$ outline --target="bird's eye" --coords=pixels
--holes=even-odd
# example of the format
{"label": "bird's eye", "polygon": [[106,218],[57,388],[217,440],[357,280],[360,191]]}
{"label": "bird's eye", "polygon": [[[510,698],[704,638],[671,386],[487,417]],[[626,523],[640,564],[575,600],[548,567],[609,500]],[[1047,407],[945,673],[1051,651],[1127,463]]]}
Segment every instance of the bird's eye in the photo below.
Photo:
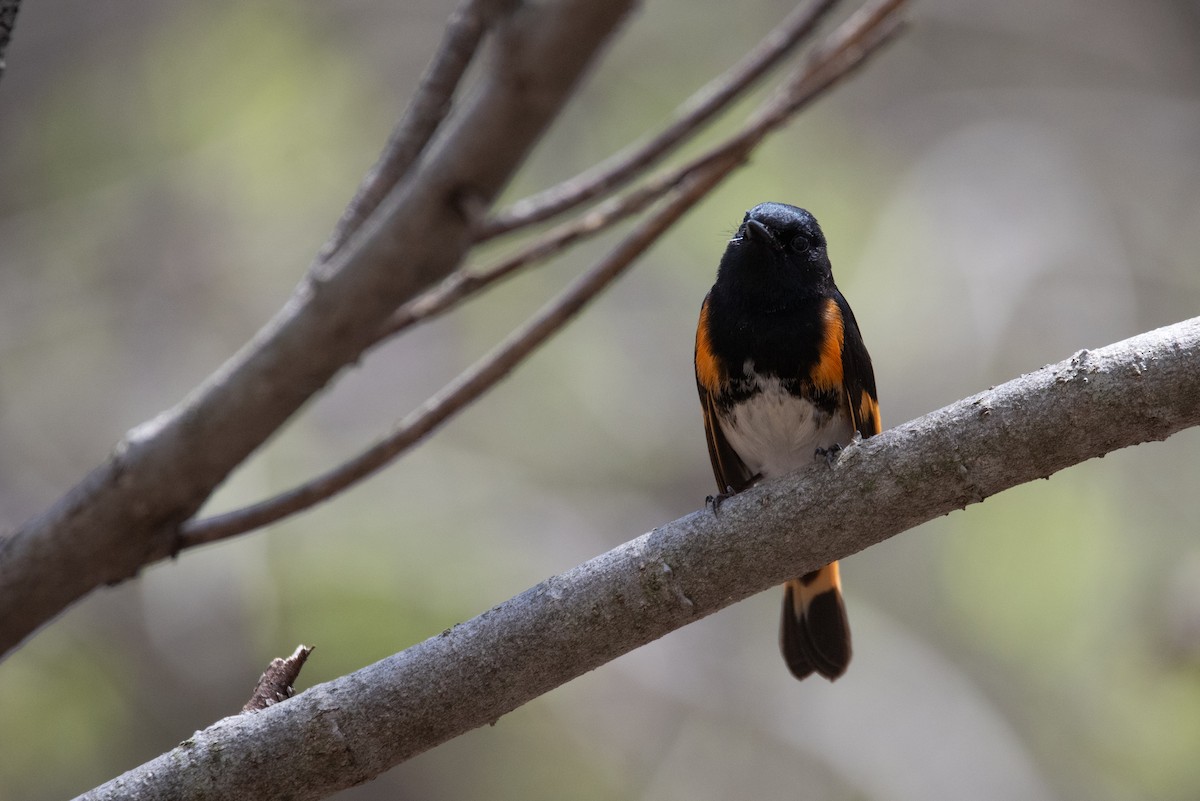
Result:
{"label": "bird's eye", "polygon": [[811,247],[811,243],[807,237],[802,234],[797,234],[790,243],[790,248],[797,253],[803,253],[808,251]]}

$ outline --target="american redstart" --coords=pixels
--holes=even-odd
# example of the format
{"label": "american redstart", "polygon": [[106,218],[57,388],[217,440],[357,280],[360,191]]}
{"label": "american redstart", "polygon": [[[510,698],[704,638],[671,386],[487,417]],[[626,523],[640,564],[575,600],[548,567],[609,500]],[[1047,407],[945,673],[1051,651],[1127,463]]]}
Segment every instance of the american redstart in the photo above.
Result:
{"label": "american redstart", "polygon": [[[865,438],[880,432],[881,425],[872,365],[851,308],[834,283],[824,233],[808,210],[778,203],[763,203],[748,211],[720,260],[716,281],[701,306],[694,360],[709,453],[718,487],[714,509],[728,493],[736,493],[762,480],[794,470],[851,442],[856,432]],[[831,681],[844,673],[851,658],[851,638],[842,595],[837,561],[785,583],[780,639],[782,653],[790,671],[801,680],[815,671]]]}

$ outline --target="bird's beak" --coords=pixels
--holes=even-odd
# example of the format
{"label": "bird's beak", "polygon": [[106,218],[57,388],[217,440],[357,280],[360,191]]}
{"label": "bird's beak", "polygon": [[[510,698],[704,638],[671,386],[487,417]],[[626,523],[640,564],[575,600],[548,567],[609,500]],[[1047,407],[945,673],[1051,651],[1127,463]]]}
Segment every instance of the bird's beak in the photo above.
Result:
{"label": "bird's beak", "polygon": [[780,250],[782,246],[767,226],[757,220],[751,219],[745,222],[745,232],[750,238],[775,250]]}

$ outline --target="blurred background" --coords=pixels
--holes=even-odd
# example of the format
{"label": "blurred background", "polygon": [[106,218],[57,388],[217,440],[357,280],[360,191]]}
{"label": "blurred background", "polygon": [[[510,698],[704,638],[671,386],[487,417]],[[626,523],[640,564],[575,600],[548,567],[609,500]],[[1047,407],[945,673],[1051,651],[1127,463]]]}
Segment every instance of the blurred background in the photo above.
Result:
{"label": "blurred background", "polygon": [[[348,672],[426,638],[590,557],[699,507],[713,488],[690,365],[695,317],[725,242],[746,208],[766,199],[805,205],[823,221],[838,278],[874,357],[886,427],[1053,361],[1200,313],[1200,6],[1189,0],[1015,0],[1010,3],[926,1],[915,4],[910,31],[857,77],[800,117],[653,250],[634,271],[493,392],[377,478],[302,518],[147,569],[137,580],[91,594],[0,665],[0,800],[67,798],[139,764],[241,706],[269,658],[315,643],[300,688]],[[910,531],[843,563],[857,658],[838,684],[790,679],[775,649],[778,593],[767,592],[660,640],[338,798],[651,799],[1194,799],[1200,796],[1200,431],[1085,464]],[[450,0],[41,2],[23,7],[0,88],[0,523],[13,526],[47,506],[103,457],[126,430],[173,404],[244,342],[285,300],[386,138],[440,37]],[[477,357],[613,242],[592,244],[374,352],[233,477],[208,508],[223,510],[283,489],[355,452]],[[731,64],[789,10],[788,3],[660,0],[641,9],[512,187],[511,199],[572,175],[659,124],[685,95]]]}

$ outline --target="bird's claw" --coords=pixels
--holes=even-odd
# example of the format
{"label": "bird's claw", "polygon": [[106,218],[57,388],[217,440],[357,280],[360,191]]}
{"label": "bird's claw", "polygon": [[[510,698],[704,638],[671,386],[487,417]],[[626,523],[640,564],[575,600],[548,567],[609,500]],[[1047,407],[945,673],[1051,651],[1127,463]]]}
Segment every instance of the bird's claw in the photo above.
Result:
{"label": "bird's claw", "polygon": [[723,502],[736,493],[732,486],[727,486],[725,492],[714,495],[706,496],[705,503],[706,507],[711,507],[714,515],[718,515],[720,506]]}

